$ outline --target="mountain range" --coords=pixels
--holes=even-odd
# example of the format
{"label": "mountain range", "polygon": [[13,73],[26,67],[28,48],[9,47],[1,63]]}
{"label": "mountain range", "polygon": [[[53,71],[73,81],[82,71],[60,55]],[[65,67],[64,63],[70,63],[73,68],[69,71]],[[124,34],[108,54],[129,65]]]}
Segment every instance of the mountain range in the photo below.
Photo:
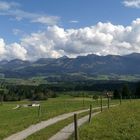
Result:
{"label": "mountain range", "polygon": [[4,60],[0,61],[0,75],[2,75],[5,77],[14,78],[27,78],[37,76],[46,76],[60,74],[58,75],[79,73],[89,75],[108,75],[112,74],[117,75],[140,75],[140,54],[138,53],[132,53],[134,54],[124,55],[125,56],[114,55],[100,56],[92,54],[85,56],[79,56],[76,58],[69,58],[65,56],[57,59],[49,58],[42,58],[38,60],[33,62],[29,61],[25,61],[17,59],[12,60],[10,61]]}

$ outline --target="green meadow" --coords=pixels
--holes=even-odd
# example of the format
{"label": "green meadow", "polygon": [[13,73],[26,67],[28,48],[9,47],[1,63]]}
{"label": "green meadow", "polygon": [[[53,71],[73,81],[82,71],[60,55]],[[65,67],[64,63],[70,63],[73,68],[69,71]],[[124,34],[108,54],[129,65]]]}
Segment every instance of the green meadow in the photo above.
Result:
{"label": "green meadow", "polygon": [[[131,101],[122,104],[122,105],[112,108],[108,110],[104,111],[98,115],[93,118],[90,124],[86,124],[81,127],[80,126],[79,133],[80,140],[139,140],[140,138],[140,100],[133,100],[130,102]],[[71,140],[74,138],[72,137],[71,137]]]}
{"label": "green meadow", "polygon": [[[94,108],[95,107],[100,106],[100,101],[96,101],[91,98],[76,98],[69,96],[60,96],[62,97],[52,98],[45,101],[41,101],[40,104],[41,104],[41,108],[40,115],[38,115],[38,107],[22,107],[18,109],[12,109],[15,107],[20,104],[28,104],[32,103],[29,101],[11,102],[4,102],[3,105],[0,105],[0,139],[1,139],[26,128],[32,124],[34,124],[43,120],[46,120],[55,116],[69,112],[82,109],[89,108],[89,105],[92,104]],[[103,105],[107,105],[107,100],[103,100]],[[116,101],[112,101],[112,103],[118,102]]]}

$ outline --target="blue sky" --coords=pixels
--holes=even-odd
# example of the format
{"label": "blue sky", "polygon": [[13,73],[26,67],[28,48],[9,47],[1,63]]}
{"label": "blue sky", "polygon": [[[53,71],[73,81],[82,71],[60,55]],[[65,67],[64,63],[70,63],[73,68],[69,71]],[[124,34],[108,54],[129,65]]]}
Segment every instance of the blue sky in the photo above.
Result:
{"label": "blue sky", "polygon": [[[61,27],[68,28],[79,28],[94,25],[100,21],[101,22],[107,22],[109,21],[114,24],[128,25],[132,22],[131,21],[139,17],[140,15],[140,9],[136,8],[131,8],[125,7],[122,0],[14,0],[12,1],[20,5],[15,8],[12,10],[19,9],[26,12],[51,16],[56,16],[60,18],[58,21],[57,25]],[[49,25],[37,23],[31,23],[29,19],[16,20],[14,16],[10,15],[1,15],[0,18],[1,23],[0,24],[1,25],[0,32],[0,36],[5,38],[7,42],[19,41],[20,37],[23,32],[28,34],[39,30],[43,30],[47,26]],[[13,32],[17,30],[15,29],[21,30],[21,34],[20,33],[17,35],[13,35]],[[11,3],[11,0],[1,0],[1,2],[9,2]]]}
{"label": "blue sky", "polygon": [[[94,26],[97,26],[100,22],[104,24],[99,26],[102,26],[96,28],[101,35],[105,34],[108,40],[109,36],[112,43],[118,46],[114,42],[120,43],[124,45],[126,42],[126,46],[130,46],[134,45],[140,42],[128,42],[127,38],[120,39],[116,41],[115,37],[113,33],[106,33],[99,28],[106,26],[106,29],[110,28],[114,28],[114,33],[116,29],[117,30],[121,30],[122,25],[126,31],[129,25],[133,30],[134,28],[133,22],[136,21],[137,27],[139,22],[138,18],[140,18],[140,0],[0,0],[0,36],[3,52],[7,52],[7,49],[12,48],[8,51],[13,51],[15,47],[11,47],[15,42],[19,49],[25,49],[23,54],[28,56],[20,58],[28,59],[30,53],[29,51],[36,48],[36,47],[31,48],[30,46],[35,46],[26,41],[35,38],[35,40],[38,36],[38,40],[37,44],[44,47],[43,51],[47,52],[49,47],[53,48],[54,54],[49,55],[41,52],[39,56],[36,54],[35,60],[39,57],[49,57],[66,55],[70,56],[85,55],[90,52],[98,54],[104,54],[99,52],[102,44],[105,48],[103,53],[108,54],[109,50],[109,45],[104,44],[100,41],[97,43],[98,34],[96,35],[96,30],[91,28]],[[78,36],[81,32],[87,34],[90,32],[84,32],[87,26],[92,32],[91,37],[87,36],[87,39],[84,43],[83,48],[76,48],[75,50],[76,45],[80,47]],[[139,48],[136,49],[137,45],[132,49],[124,50],[116,53],[112,52],[112,54],[126,54],[130,52],[139,52]],[[64,42],[57,42],[55,39],[56,34],[60,37],[64,39],[65,38]],[[43,41],[41,37],[42,33],[47,40],[46,44],[41,44]],[[73,39],[72,35],[75,35],[75,42],[72,46],[69,42]],[[92,36],[92,45],[94,48],[91,47],[91,42],[86,44],[87,40],[91,39]],[[12,58],[10,59],[18,57],[14,50]],[[90,51],[83,52],[87,47]],[[1,59],[6,57],[6,53],[5,53]],[[69,29],[73,30],[75,31],[66,31]],[[79,39],[82,39],[82,34]],[[111,35],[114,40],[111,40]],[[81,40],[81,45],[84,40]],[[59,46],[62,44],[63,48]],[[106,23],[110,23],[111,25],[106,24]],[[66,43],[66,37],[68,38]],[[67,46],[67,52],[65,49]],[[50,38],[50,33],[52,35]],[[49,45],[52,43],[54,45]],[[59,55],[54,55],[58,53]],[[139,34],[136,35],[139,37]],[[94,38],[95,35],[97,38]],[[116,51],[116,48],[113,49]],[[27,47],[26,49],[25,43]],[[1,54],[3,54],[1,50]],[[126,32],[124,31],[123,34]],[[133,34],[133,32],[130,33]]]}

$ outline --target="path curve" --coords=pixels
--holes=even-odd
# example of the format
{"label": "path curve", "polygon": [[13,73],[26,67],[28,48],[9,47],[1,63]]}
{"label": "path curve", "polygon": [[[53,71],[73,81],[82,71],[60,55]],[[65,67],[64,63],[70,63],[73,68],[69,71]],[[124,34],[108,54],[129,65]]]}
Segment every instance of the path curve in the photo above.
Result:
{"label": "path curve", "polygon": [[[70,124],[66,126],[54,135],[47,140],[67,140],[74,132],[74,123],[70,123]],[[83,117],[79,119],[78,120],[78,128],[80,126],[89,120],[89,115],[87,115]],[[100,111],[92,113],[92,116],[90,117],[92,117],[100,113],[102,111]],[[119,105],[117,104],[116,105],[112,105],[109,107],[113,107]],[[107,108],[107,106],[103,106],[103,108]],[[95,108],[92,109],[95,110]]]}
{"label": "path curve", "polygon": [[83,109],[85,110],[76,111],[65,114],[60,115],[50,119],[46,120],[47,121],[42,121],[36,124],[32,125],[25,129],[10,136],[4,139],[5,140],[22,140],[26,138],[36,132],[55,123],[70,117],[73,116],[74,113],[78,113],[77,114],[85,112],[89,110],[90,109]]}
{"label": "path curve", "polygon": [[[21,131],[11,135],[12,136],[10,136],[6,138],[3,139],[5,140],[23,140],[29,136],[37,132],[37,131],[41,131],[40,130],[47,127],[60,121],[68,118],[74,115],[75,113],[78,114],[88,111],[90,110],[88,109],[83,109],[85,110],[76,111],[60,115],[57,116],[53,118],[49,119],[45,121],[42,121],[36,124],[32,125],[25,129]],[[93,110],[100,109],[100,107],[96,107],[94,108],[93,109]],[[104,109],[106,106],[103,106]],[[111,106],[115,106],[117,105],[113,105]]]}

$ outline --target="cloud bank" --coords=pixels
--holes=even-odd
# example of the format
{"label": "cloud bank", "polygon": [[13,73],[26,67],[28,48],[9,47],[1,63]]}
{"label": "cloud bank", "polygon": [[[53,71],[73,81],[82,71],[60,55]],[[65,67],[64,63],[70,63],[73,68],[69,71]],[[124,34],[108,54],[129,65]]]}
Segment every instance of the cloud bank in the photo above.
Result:
{"label": "cloud bank", "polygon": [[125,27],[121,25],[113,25],[113,24],[109,22],[105,23],[100,22],[93,26],[89,27],[82,28],[76,29],[65,29],[58,26],[49,26],[45,31],[33,33],[21,39],[20,43],[17,43],[7,44],[2,37],[0,40],[0,60],[5,59],[9,59],[7,60],[18,58],[18,59],[27,60],[35,60],[39,58],[57,58],[65,55],[69,57],[75,57],[81,55],[93,54],[104,55],[112,54],[115,55],[123,55],[131,53],[136,52],[140,53],[140,19],[136,19],[128,26]]}

